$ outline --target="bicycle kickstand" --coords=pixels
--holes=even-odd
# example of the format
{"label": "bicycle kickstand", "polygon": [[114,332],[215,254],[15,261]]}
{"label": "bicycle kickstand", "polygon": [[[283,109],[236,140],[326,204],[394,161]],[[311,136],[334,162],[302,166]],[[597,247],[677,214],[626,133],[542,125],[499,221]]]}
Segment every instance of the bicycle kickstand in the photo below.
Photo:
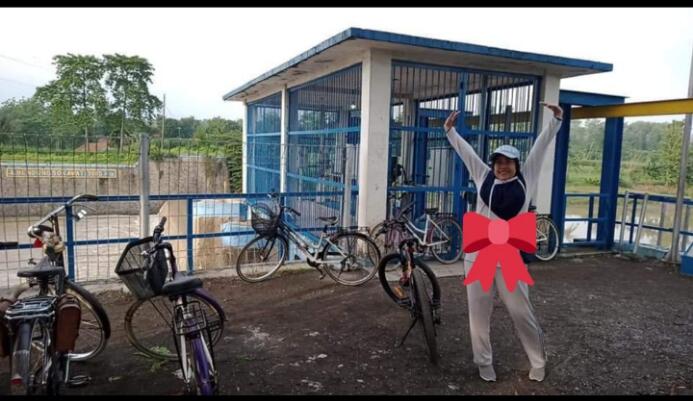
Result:
{"label": "bicycle kickstand", "polygon": [[407,331],[399,343],[394,347],[398,348],[404,345],[404,343],[406,339],[418,320],[418,317],[416,317],[411,320],[411,323]]}
{"label": "bicycle kickstand", "polygon": [[90,383],[92,379],[90,376],[82,375],[77,375],[70,377],[70,362],[69,358],[66,362],[65,371],[65,384],[69,387],[73,388],[74,387],[80,387],[86,385]]}
{"label": "bicycle kickstand", "polygon": [[324,279],[327,273],[326,272],[324,267],[322,267],[318,264],[319,265],[315,265],[315,269],[319,272],[321,276],[320,275],[320,280]]}

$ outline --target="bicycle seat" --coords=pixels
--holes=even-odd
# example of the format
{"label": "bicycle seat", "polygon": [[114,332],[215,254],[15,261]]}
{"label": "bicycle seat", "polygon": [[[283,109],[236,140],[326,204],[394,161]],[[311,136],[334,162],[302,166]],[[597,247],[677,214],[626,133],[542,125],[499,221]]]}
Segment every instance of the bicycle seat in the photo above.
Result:
{"label": "bicycle seat", "polygon": [[435,208],[427,208],[425,209],[425,213],[431,215],[437,213],[439,209],[437,207]]}
{"label": "bicycle seat", "polygon": [[528,209],[529,213],[530,212],[536,211],[537,207],[534,205],[530,205]]}
{"label": "bicycle seat", "polygon": [[196,277],[178,276],[177,278],[164,284],[161,291],[165,295],[178,295],[191,292],[195,289],[203,287],[203,283],[201,279]]}
{"label": "bicycle seat", "polygon": [[334,216],[330,217],[318,217],[318,219],[322,221],[331,226],[336,225],[338,222],[338,218]]}
{"label": "bicycle seat", "polygon": [[48,257],[44,257],[38,264],[37,266],[32,269],[26,270],[21,270],[17,272],[17,277],[24,278],[29,278],[48,279],[52,277],[60,274],[64,274],[64,270],[62,267],[56,266],[51,265]]}

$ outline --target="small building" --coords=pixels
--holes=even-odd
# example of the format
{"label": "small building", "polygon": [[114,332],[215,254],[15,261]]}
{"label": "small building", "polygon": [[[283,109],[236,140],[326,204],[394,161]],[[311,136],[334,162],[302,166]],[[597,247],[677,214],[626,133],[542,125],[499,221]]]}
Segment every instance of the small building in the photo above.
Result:
{"label": "small building", "polygon": [[[560,79],[611,71],[613,65],[600,62],[510,50],[465,43],[355,28],[349,28],[288,61],[225,94],[223,100],[244,102],[245,108],[243,139],[243,191],[249,193],[278,191],[308,193],[333,191],[341,196],[313,196],[308,200],[326,209],[312,213],[341,215],[343,223],[372,227],[393,210],[392,194],[405,193],[416,200],[417,215],[430,207],[461,216],[466,209],[465,194],[475,190],[464,166],[449,145],[442,127],[443,121],[454,110],[464,111],[464,117],[458,120],[458,130],[485,160],[493,149],[503,143],[514,144],[526,156],[535,137],[550,119],[550,111],[540,106],[539,101],[559,104]],[[554,147],[553,143],[544,161],[540,188],[533,198],[539,212],[548,213],[552,206],[554,175]],[[298,210],[306,210],[303,199],[288,199]]]}
{"label": "small building", "polygon": [[107,151],[109,144],[109,139],[106,137],[101,137],[95,142],[91,142],[82,145],[75,150],[78,152],[91,152],[91,153]]}

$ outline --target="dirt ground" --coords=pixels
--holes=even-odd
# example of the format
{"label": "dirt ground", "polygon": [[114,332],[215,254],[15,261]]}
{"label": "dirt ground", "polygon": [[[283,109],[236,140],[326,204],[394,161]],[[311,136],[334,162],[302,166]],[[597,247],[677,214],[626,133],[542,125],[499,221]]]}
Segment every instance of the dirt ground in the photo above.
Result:
{"label": "dirt ground", "polygon": [[[531,265],[530,271],[536,283],[529,293],[543,330],[548,354],[547,377],[541,384],[527,379],[529,363],[503,304],[497,299],[491,327],[491,338],[498,381],[493,383],[482,382],[472,361],[465,289],[456,277],[442,277],[442,325],[437,329],[441,364],[436,368],[428,362],[421,326],[414,328],[403,348],[393,346],[409,325],[409,314],[388,299],[376,279],[359,288],[347,287],[319,277],[317,271],[290,272],[263,283],[251,284],[227,277],[207,279],[204,286],[222,303],[229,319],[223,337],[216,349],[222,394],[508,394],[693,394],[693,279],[681,276],[670,267],[653,261],[637,262],[613,256],[560,259],[549,263]],[[122,324],[131,296],[114,291],[98,295],[108,310],[114,333],[104,353],[94,360],[72,365],[77,373],[89,373],[94,381],[86,387],[67,389],[65,394],[181,394],[182,382],[175,376],[176,362],[158,366],[154,361],[137,355],[125,338]],[[0,369],[0,382],[7,383],[6,359]]]}

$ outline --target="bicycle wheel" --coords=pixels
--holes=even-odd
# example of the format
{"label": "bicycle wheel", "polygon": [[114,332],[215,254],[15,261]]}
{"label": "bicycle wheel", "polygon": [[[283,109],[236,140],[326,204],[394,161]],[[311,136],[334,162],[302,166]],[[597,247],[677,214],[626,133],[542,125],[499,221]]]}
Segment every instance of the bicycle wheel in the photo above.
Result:
{"label": "bicycle wheel", "polygon": [[381,254],[387,255],[393,252],[397,249],[397,244],[394,244],[392,240],[392,236],[389,231],[392,231],[385,228],[385,221],[377,224],[371,229],[369,234],[377,246]]}
{"label": "bicycle wheel", "polygon": [[70,361],[85,361],[93,358],[102,352],[106,346],[111,334],[110,320],[103,307],[96,297],[78,284],[65,280],[65,292],[76,297],[82,306],[82,314],[78,339],[75,350],[68,355]]}
{"label": "bicycle wheel", "polygon": [[[128,310],[125,317],[125,328],[128,340],[135,348],[146,356],[158,359],[177,360],[176,346],[172,335],[173,307],[168,297],[162,295],[146,300],[137,300]],[[195,293],[190,293],[185,296],[199,301],[208,319],[208,324],[218,324],[220,329],[212,332],[212,341],[215,345],[221,338],[224,326],[224,312]]]}
{"label": "bicycle wheel", "polygon": [[437,348],[436,334],[434,324],[434,320],[432,304],[432,297],[426,287],[426,277],[424,272],[420,269],[414,269],[411,276],[413,288],[412,294],[414,306],[421,320],[428,350],[429,358],[432,363],[437,365],[439,361],[439,356]]}
{"label": "bicycle wheel", "polygon": [[543,261],[548,261],[553,259],[558,253],[559,243],[558,231],[552,220],[547,216],[538,216],[536,220],[537,236],[537,250],[534,256]]}
{"label": "bicycle wheel", "polygon": [[35,321],[26,321],[20,323],[17,328],[13,343],[11,362],[10,395],[32,395],[36,393],[42,382],[43,367],[46,362],[43,343],[40,343],[45,340],[44,334],[44,330],[41,324]]}
{"label": "bicycle wheel", "polygon": [[242,250],[239,255],[236,262],[236,270],[239,277],[245,281],[253,283],[266,280],[278,270],[286,260],[288,252],[288,244],[286,239],[282,235],[276,236],[259,236],[250,241]]}
{"label": "bicycle wheel", "polygon": [[190,340],[188,349],[190,350],[191,356],[191,360],[193,368],[197,391],[197,395],[214,395],[217,393],[216,374],[212,362],[208,356],[208,352],[205,350],[206,346],[205,341],[201,333],[197,337]]}
{"label": "bicycle wheel", "polygon": [[462,255],[462,229],[459,223],[451,217],[441,217],[433,220],[439,228],[434,226],[430,240],[428,241],[433,243],[446,240],[446,242],[438,245],[434,245],[430,247],[431,252],[435,259],[444,264],[450,264],[459,260]]}
{"label": "bicycle wheel", "polygon": [[368,281],[376,274],[378,264],[380,260],[380,252],[376,244],[369,237],[364,234],[356,232],[344,232],[338,234],[330,239],[319,255],[320,262],[329,276],[338,283],[345,285],[354,286],[362,284]]}
{"label": "bicycle wheel", "polygon": [[401,287],[399,283],[399,278],[401,275],[404,258],[398,253],[391,253],[382,258],[378,265],[378,274],[379,280],[386,294],[396,303],[401,306],[406,306],[410,301],[405,292]]}

